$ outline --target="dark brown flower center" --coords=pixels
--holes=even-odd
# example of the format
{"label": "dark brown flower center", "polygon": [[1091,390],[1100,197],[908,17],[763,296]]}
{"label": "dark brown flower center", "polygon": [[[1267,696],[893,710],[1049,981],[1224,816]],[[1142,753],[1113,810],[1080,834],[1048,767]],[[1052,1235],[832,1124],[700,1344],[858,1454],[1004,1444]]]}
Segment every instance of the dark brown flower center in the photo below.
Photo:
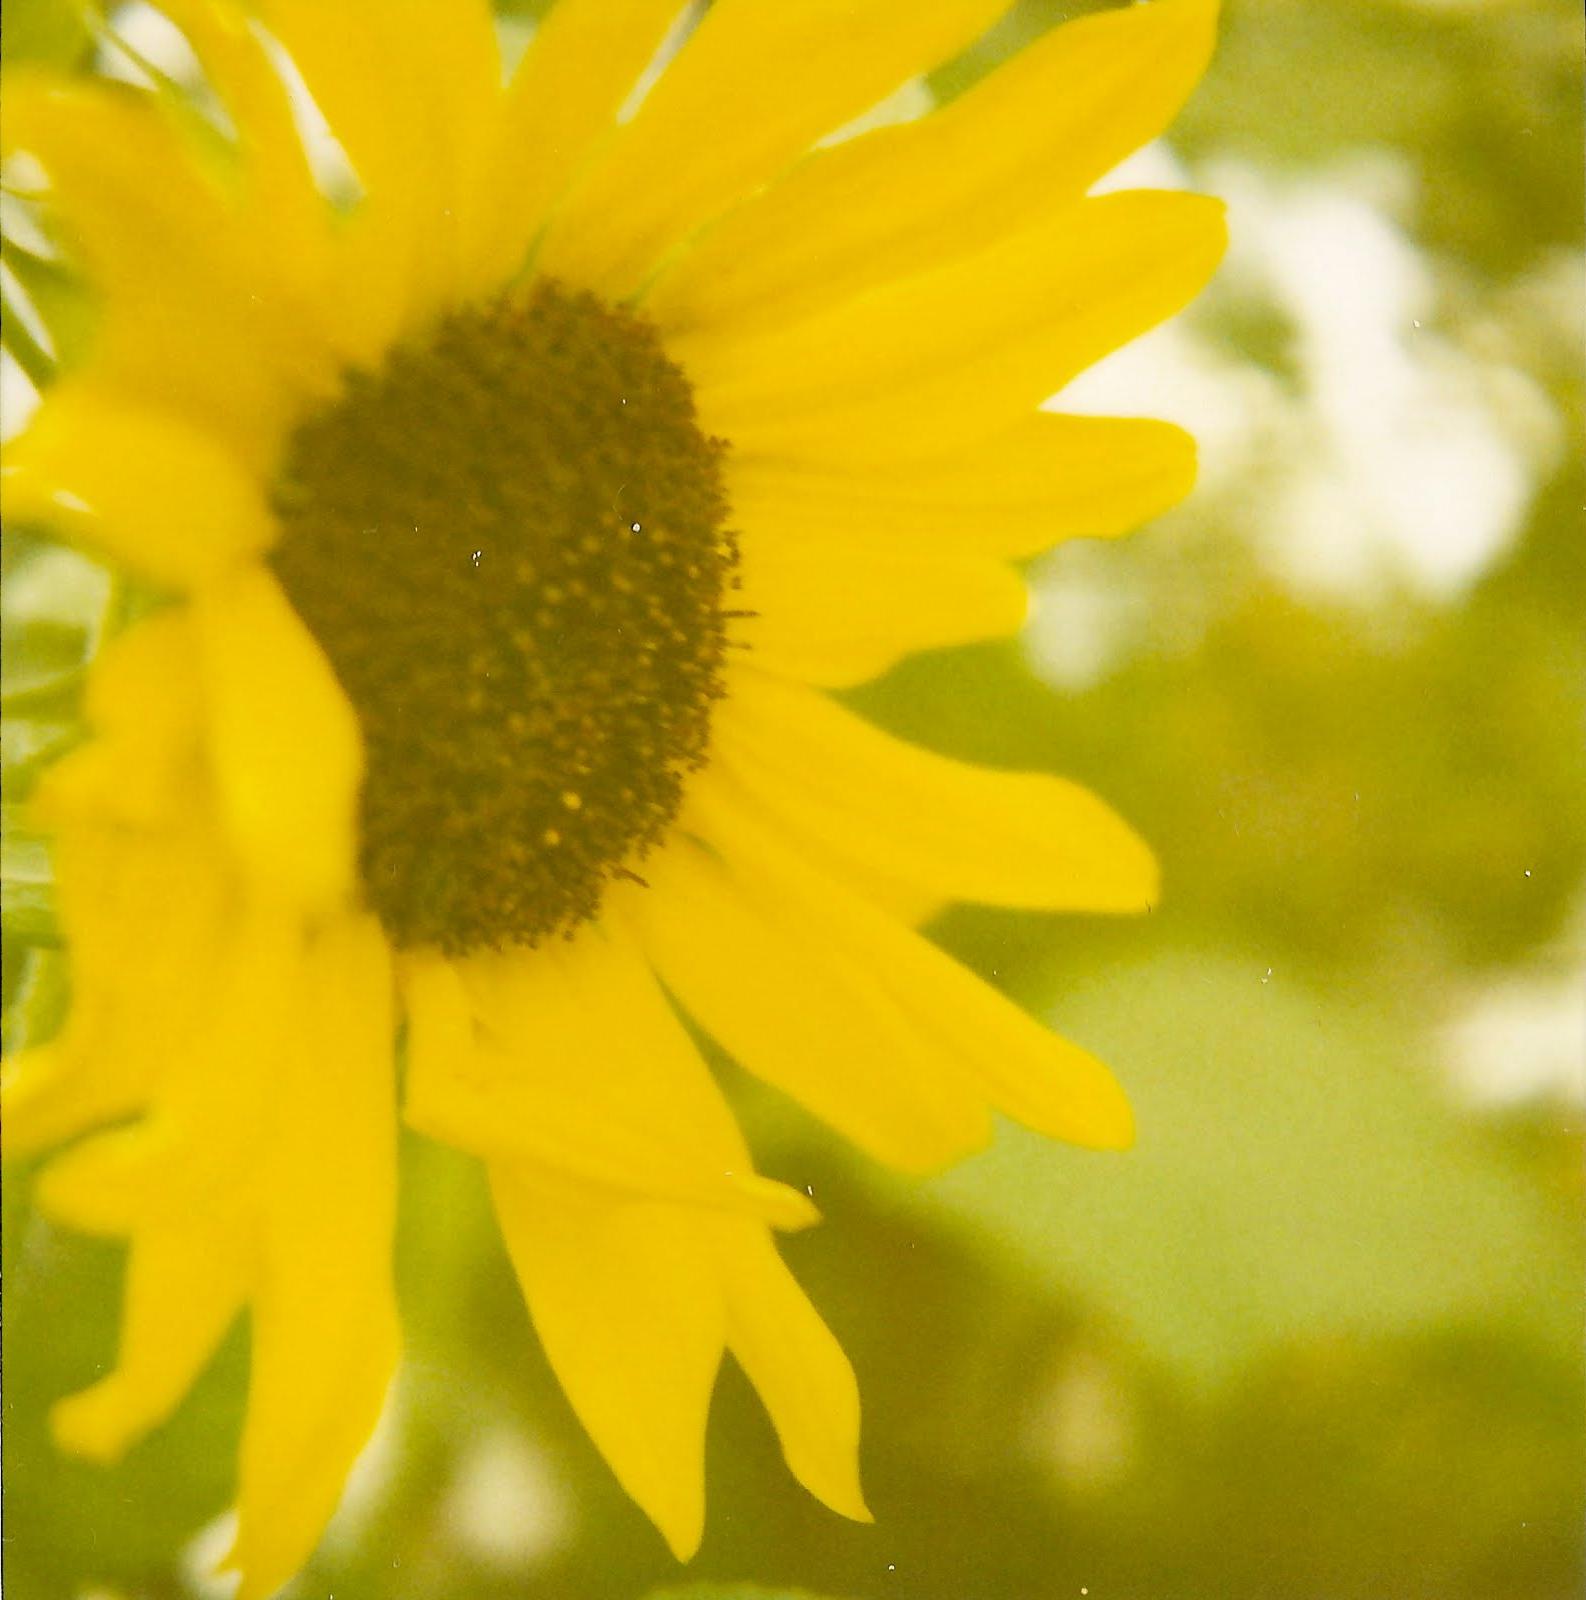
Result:
{"label": "dark brown flower center", "polygon": [[451,954],[536,941],[571,929],[596,911],[605,883],[637,862],[677,815],[685,775],[705,760],[712,704],[720,696],[735,554],[722,482],[723,444],[699,432],[689,385],[642,318],[544,281],[532,290],[452,314],[427,341],[398,348],[378,373],[351,375],[337,403],[304,423],[290,441],[273,497],[283,533],[271,560],[292,601],[327,653],[362,723],[368,768],[362,797],[361,870],[366,895],[398,947],[437,946]]}

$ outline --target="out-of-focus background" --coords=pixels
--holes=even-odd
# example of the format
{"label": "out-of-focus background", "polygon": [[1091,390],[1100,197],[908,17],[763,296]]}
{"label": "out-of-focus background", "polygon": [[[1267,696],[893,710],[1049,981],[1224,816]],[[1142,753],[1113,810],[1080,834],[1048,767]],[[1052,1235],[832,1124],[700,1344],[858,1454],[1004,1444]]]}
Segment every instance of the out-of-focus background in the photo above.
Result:
{"label": "out-of-focus background", "polygon": [[[1006,1129],[994,1150],[937,1182],[895,1182],[724,1066],[768,1171],[812,1190],[829,1222],[785,1250],[855,1361],[867,1400],[865,1464],[874,1528],[827,1515],[790,1481],[745,1382],[726,1373],[712,1418],[709,1533],[686,1573],[614,1485],[548,1377],[469,1164],[411,1140],[400,1259],[411,1354],[392,1410],[299,1596],[375,1600],[632,1600],[671,1585],[694,1597],[764,1588],[880,1600],[1571,1600],[1585,1581],[1581,1117],[1586,1054],[1586,546],[1583,537],[1582,17],[1574,0],[1230,0],[1214,70],[1168,140],[1132,160],[1117,183],[1194,187],[1227,197],[1234,244],[1225,270],[1195,310],[1076,383],[1063,408],[1171,416],[1201,439],[1203,480],[1191,504],[1123,543],[1069,545],[1034,566],[1037,609],[1020,644],[926,657],[852,698],[886,724],[966,758],[1069,772],[1111,797],[1160,848],[1167,884],[1161,914],[1133,923],[955,910],[936,925],[943,943],[1114,1064],[1136,1101],[1142,1137],[1126,1158],[1079,1154]],[[5,1224],[5,1582],[16,1600],[158,1600],[206,1593],[197,1575],[220,1543],[247,1360],[239,1335],[173,1422],[111,1471],[60,1460],[45,1440],[47,1404],[96,1374],[114,1350],[117,1252],[49,1229],[10,1183]],[[16,803],[59,740],[103,580],[86,562],[18,535],[6,550],[6,791]],[[5,977],[11,1042],[48,1028],[62,985],[41,849],[22,831],[6,844]],[[1097,6],[1021,0],[982,45],[897,101],[895,115],[953,95],[1045,28]],[[69,7],[7,0],[7,53],[80,54]],[[27,406],[27,381],[8,363],[4,393],[12,427]],[[159,46],[134,7],[128,32]]]}

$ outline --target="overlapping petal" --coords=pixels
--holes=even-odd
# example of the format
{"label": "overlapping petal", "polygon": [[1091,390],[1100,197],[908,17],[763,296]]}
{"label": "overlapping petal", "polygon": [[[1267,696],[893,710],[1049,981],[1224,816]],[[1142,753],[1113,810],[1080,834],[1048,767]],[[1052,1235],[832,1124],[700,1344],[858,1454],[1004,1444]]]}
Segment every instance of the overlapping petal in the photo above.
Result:
{"label": "overlapping petal", "polygon": [[78,383],[54,387],[23,433],[6,447],[0,487],[6,518],[51,525],[63,536],[159,584],[187,589],[215,580],[226,570],[261,554],[274,539],[274,525],[254,474],[211,431],[180,418]]}
{"label": "overlapping petal", "polygon": [[[870,1000],[908,1018],[910,1028],[929,1044],[935,1073],[981,1112],[992,1106],[1053,1137],[1099,1148],[1121,1148],[1133,1141],[1133,1123],[1127,1099],[1109,1071],[1085,1051],[1056,1036],[995,989],[911,929],[870,904],[755,819],[723,785],[700,784],[694,811],[732,879],[755,905],[770,907],[783,927],[803,927],[807,940],[820,940],[830,962],[850,969]],[[654,956],[664,973],[669,950],[658,942]]]}
{"label": "overlapping petal", "polygon": [[306,1559],[372,1426],[396,1359],[397,1338],[390,1272],[395,1189],[390,973],[383,934],[368,920],[342,922],[307,938],[290,920],[263,909],[232,924],[212,994],[189,1035],[170,1039],[152,1105],[142,1121],[80,1143],[45,1171],[39,1198],[52,1215],[82,1228],[128,1236],[131,1247],[121,1351],[111,1374],[57,1408],[54,1426],[64,1447],[100,1459],[113,1459],[170,1412],[239,1310],[251,1306],[253,1358],[239,1492],[239,1534],[231,1562],[243,1572],[242,1595],[269,1595]]}
{"label": "overlapping petal", "polygon": [[768,1408],[790,1470],[811,1493],[834,1510],[859,1522],[872,1520],[858,1481],[860,1400],[854,1373],[835,1338],[813,1307],[763,1231],[729,1219],[715,1224],[715,1251],[726,1302],[726,1342]]}
{"label": "overlapping petal", "polygon": [[216,176],[201,173],[181,132],[152,96],[30,74],[8,80],[4,149],[32,156],[46,173],[46,213],[85,266],[102,306],[92,357],[96,381],[139,401],[176,411],[196,427],[214,430],[250,467],[268,466],[290,421],[310,396],[327,393],[335,378],[334,354],[315,319],[272,272],[267,219],[245,209]]}
{"label": "overlapping petal", "polygon": [[470,285],[486,289],[514,276],[549,212],[616,130],[616,115],[684,9],[678,0],[558,0],[540,27],[508,86],[485,173],[479,230],[468,264]]}
{"label": "overlapping petal", "polygon": [[471,958],[456,968],[435,956],[409,961],[404,984],[410,1028],[407,1116],[420,1129],[490,1159],[520,1160],[627,1196],[653,1196],[755,1215],[784,1228],[804,1226],[816,1215],[803,1196],[758,1176],[728,1108],[659,988],[616,929],[588,928],[568,947]]}
{"label": "overlapping petal", "polygon": [[880,546],[894,552],[1016,558],[1030,556],[1066,538],[1114,536],[1133,529],[1182,500],[1195,481],[1195,444],[1188,434],[1170,424],[1145,419],[1074,416],[1037,412],[975,448],[918,461],[869,463],[792,460],[737,454],[728,463],[734,517],[758,540],[780,544],[813,539]]}
{"label": "overlapping petal", "polygon": [[656,970],[695,1020],[751,1071],[790,1096],[879,1160],[908,1171],[932,1171],[985,1145],[992,1132],[984,1101],[931,1037],[828,937],[818,921],[757,890],[735,867],[684,837],[645,864],[650,891],[618,896]]}
{"label": "overlapping petal", "polygon": [[742,795],[791,837],[808,838],[835,857],[917,886],[941,898],[1044,910],[1141,912],[1154,905],[1159,878],[1153,855],[1138,835],[1104,803],[1081,786],[1049,774],[1001,772],[945,758],[887,735],[817,692],[747,669],[735,675],[732,693],[717,721],[717,766]]}
{"label": "overlapping petal", "polygon": [[192,607],[208,726],[209,748],[224,826],[260,892],[280,895],[308,908],[339,904],[351,890],[355,868],[357,800],[363,772],[362,738],[354,713],[324,653],[270,574],[257,567],[240,571],[201,590]]}
{"label": "overlapping petal", "polygon": [[1207,197],[1171,192],[1130,191],[1080,202],[982,253],[888,285],[817,316],[744,339],[722,338],[707,329],[671,343],[695,382],[704,426],[731,439],[745,455],[852,463],[923,459],[1004,433],[1091,363],[1176,311],[1204,285],[1226,244],[1221,205]]}
{"label": "overlapping petal", "polygon": [[[387,313],[403,328],[443,308],[463,287],[465,242],[479,230],[484,167],[495,129],[501,68],[488,6],[475,0],[258,0],[259,15],[286,49],[363,185],[358,237],[371,248],[354,261],[380,268],[376,282],[401,298]],[[357,287],[347,284],[348,303],[356,307]]]}
{"label": "overlapping petal", "polygon": [[707,1229],[687,1211],[660,1204],[559,1197],[536,1186],[531,1175],[502,1162],[490,1168],[497,1215],[542,1344],[570,1403],[624,1487],[656,1522],[676,1555],[685,1560],[697,1548],[703,1528],[705,1430],[710,1398],[725,1341],[725,1307],[712,1267]]}
{"label": "overlapping petal", "polygon": [[239,0],[163,0],[162,9],[184,34],[235,129],[238,159],[248,212],[268,222],[260,242],[269,245],[272,266],[304,292],[304,301],[323,298],[332,242],[331,214],[317,185],[298,128],[288,88],[269,55],[264,38]]}
{"label": "overlapping petal", "polygon": [[1164,129],[1204,70],[1214,37],[1217,0],[1155,0],[1090,17],[1052,31],[945,108],[910,125],[882,129],[814,154],[782,181],[720,221],[646,296],[646,309],[670,335],[708,328],[720,338],[738,338],[833,307],[875,286],[982,249],[1034,224]]}
{"label": "overlapping petal", "polygon": [[242,1573],[239,1600],[264,1600],[304,1563],[341,1495],[347,1473],[376,1425],[401,1345],[390,1268],[396,1205],[396,1120],[390,1054],[394,1026],[390,961],[383,934],[371,917],[333,923],[305,951],[303,991],[292,1011],[293,1035],[285,1055],[269,1063],[275,1118],[271,1137],[260,1153],[261,1198],[248,1411],[240,1452],[237,1536],[226,1564]]}
{"label": "overlapping petal", "polygon": [[752,614],[741,631],[756,664],[765,670],[823,686],[846,686],[877,677],[910,653],[1011,636],[1024,624],[1028,598],[1022,578],[1005,564],[970,551],[918,550],[811,536],[776,540],[746,520],[742,540],[742,604]]}
{"label": "overlapping petal", "polygon": [[[107,647],[93,666],[85,710],[95,735],[46,772],[33,806],[35,819],[52,831],[57,912],[72,949],[75,1001],[61,1036],[8,1059],[0,1079],[7,1153],[35,1152],[146,1105],[169,1051],[191,1035],[202,1007],[213,955],[232,909],[224,853],[194,797],[200,780],[196,757],[200,725],[190,634],[176,612],[159,615]],[[126,958],[132,948],[142,953],[135,967]]]}
{"label": "overlapping petal", "polygon": [[798,5],[767,4],[764,0],[718,0],[594,171],[554,222],[543,248],[543,269],[617,299],[637,290],[667,254],[727,207],[785,169],[817,139],[868,108],[907,79],[938,64],[972,41],[1004,8],[1004,0],[804,0]]}
{"label": "overlapping petal", "polygon": [[[437,958],[411,963],[404,982],[410,1030],[408,1120],[484,1157],[502,1229],[542,1341],[571,1403],[630,1494],[648,1511],[678,1555],[691,1555],[703,1530],[703,1435],[711,1390],[724,1348],[742,1349],[799,1473],[812,1491],[845,1509],[862,1506],[856,1483],[857,1400],[845,1361],[775,1259],[766,1224],[799,1227],[815,1215],[802,1197],[752,1176],[743,1138],[675,1014],[625,932],[616,925],[583,931],[567,950],[469,960],[459,973]],[[778,1329],[747,1303],[762,1278],[778,1285]]]}

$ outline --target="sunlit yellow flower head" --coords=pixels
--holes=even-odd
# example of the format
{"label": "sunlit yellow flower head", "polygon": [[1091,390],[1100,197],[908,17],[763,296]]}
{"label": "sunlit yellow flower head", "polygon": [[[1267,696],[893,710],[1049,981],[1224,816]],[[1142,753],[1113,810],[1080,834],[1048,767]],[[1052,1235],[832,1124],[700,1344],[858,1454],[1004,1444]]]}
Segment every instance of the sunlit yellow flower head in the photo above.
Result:
{"label": "sunlit yellow flower head", "polygon": [[[169,1415],[240,1311],[250,1313],[252,1361],[232,1556],[244,1597],[270,1594],[306,1560],[378,1415],[400,1350],[391,1279],[398,1120],[480,1157],[537,1332],[574,1407],[623,1484],[683,1556],[702,1534],[704,1421],[722,1352],[732,1350],[768,1406],[793,1474],[833,1509],[860,1518],[857,1388],[842,1353],[777,1256],[771,1233],[815,1220],[807,1197],[761,1176],[682,1018],[882,1162],[925,1172],[984,1145],[999,1110],[1057,1137],[1108,1148],[1130,1141],[1129,1108],[1110,1076],[913,931],[926,909],[952,900],[1084,912],[1144,910],[1157,892],[1150,851],[1095,797],[1052,776],[983,771],[898,743],[829,698],[917,651],[1013,633],[1024,615],[1017,560],[1068,536],[1117,534],[1180,498],[1194,474],[1190,441],[1163,423],[1049,414],[1039,403],[1097,357],[1178,309],[1207,279],[1223,244],[1217,204],[1185,193],[1085,194],[1096,178],[1166,125],[1206,63],[1212,0],[1163,0],[1064,26],[933,116],[830,143],[826,136],[984,32],[1004,0],[720,0],[680,36],[678,0],[560,0],[506,81],[488,9],[465,0],[160,0],[203,66],[201,98],[35,75],[7,85],[7,160],[97,294],[92,350],[54,384],[6,459],[8,513],[49,524],[168,596],[95,663],[85,742],[49,773],[37,809],[51,828],[76,1001],[60,1039],[11,1063],[5,1084],[8,1149],[67,1145],[40,1175],[39,1202],[60,1222],[130,1243],[119,1365],[55,1412],[63,1448],[110,1459]],[[305,88],[345,160],[308,159]]]}

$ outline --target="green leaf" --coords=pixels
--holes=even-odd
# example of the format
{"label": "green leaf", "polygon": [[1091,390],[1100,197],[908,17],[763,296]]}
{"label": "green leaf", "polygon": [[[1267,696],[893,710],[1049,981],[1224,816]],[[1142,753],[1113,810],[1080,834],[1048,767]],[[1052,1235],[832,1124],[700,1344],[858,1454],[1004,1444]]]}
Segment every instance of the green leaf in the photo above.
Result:
{"label": "green leaf", "polygon": [[1005,1128],[992,1150],[918,1191],[914,1203],[967,1224],[1013,1271],[1059,1295],[1078,1295],[1191,1385],[1215,1385],[1274,1347],[1329,1338],[1386,1336],[1443,1327],[1503,1328],[1572,1358],[1578,1335],[1578,1286],[1567,1234],[1544,1200],[1478,1128],[1459,1117],[1437,1085],[1424,1043],[1338,988],[1323,995],[1286,973],[1231,956],[1182,950],[1080,982],[1057,1007],[1057,1026],[1113,1064],[1132,1096],[1140,1128],[1137,1147],[1123,1156],[1067,1151],[1018,1129]]}

